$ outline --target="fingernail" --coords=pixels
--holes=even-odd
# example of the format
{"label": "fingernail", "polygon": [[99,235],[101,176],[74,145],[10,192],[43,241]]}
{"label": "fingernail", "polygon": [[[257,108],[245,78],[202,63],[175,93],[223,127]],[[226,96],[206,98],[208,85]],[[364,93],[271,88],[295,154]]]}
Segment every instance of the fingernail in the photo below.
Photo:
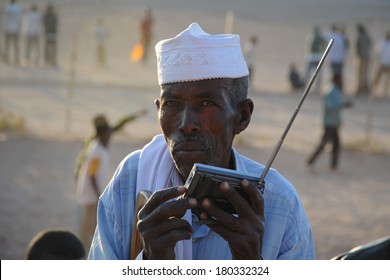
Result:
{"label": "fingernail", "polygon": [[190,198],[189,201],[190,207],[194,207],[197,206],[197,200],[194,198]]}
{"label": "fingernail", "polygon": [[226,191],[228,191],[230,187],[228,183],[227,182],[223,182],[221,185],[221,190]]}
{"label": "fingernail", "polygon": [[201,220],[205,220],[208,219],[208,215],[207,214],[203,212],[203,214],[202,212],[200,216]]}
{"label": "fingernail", "polygon": [[178,185],[177,190],[179,193],[183,193],[187,190],[186,189],[184,186],[179,186]]}
{"label": "fingernail", "polygon": [[210,203],[209,199],[204,199],[202,202],[202,206],[206,208],[210,207]]}

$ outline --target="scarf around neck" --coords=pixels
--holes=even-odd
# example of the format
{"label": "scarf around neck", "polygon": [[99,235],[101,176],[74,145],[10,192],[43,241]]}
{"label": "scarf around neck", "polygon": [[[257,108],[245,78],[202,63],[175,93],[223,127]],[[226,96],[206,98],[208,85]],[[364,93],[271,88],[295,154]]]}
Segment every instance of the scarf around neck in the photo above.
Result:
{"label": "scarf around neck", "polygon": [[[160,134],[155,136],[150,143],[149,143],[142,149],[138,165],[137,181],[136,194],[143,190],[147,190],[153,192],[169,187],[184,185],[176,169],[172,159],[164,137]],[[192,240],[183,240],[176,243],[175,249],[176,259],[181,260],[192,260]],[[188,210],[183,218],[192,225],[191,210]]]}

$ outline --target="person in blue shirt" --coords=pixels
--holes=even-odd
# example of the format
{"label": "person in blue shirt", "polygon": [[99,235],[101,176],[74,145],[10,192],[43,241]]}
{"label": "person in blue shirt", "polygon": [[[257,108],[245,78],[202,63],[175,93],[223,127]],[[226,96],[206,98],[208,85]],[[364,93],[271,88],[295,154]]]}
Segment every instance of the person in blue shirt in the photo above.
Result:
{"label": "person in blue shirt", "polygon": [[[225,182],[217,186],[235,208],[236,214],[229,213],[216,206],[210,198],[199,200],[183,197],[187,189],[183,186],[194,164],[199,163],[225,168],[259,176],[265,166],[239,154],[233,146],[233,139],[248,127],[255,104],[248,96],[248,70],[241,48],[239,36],[235,34],[208,34],[196,23],[192,23],[188,28],[173,38],[160,41],[156,46],[158,78],[161,90],[160,96],[155,102],[161,134],[154,137],[145,147],[130,154],[120,163],[112,179],[99,199],[96,230],[89,254],[89,259],[127,259],[132,258],[149,260],[154,259],[216,260],[245,259],[257,260],[266,259],[315,259],[315,253],[311,227],[303,206],[295,189],[290,182],[274,169],[270,170],[265,178],[265,188],[263,196],[256,184],[245,180],[241,182],[242,190],[249,196],[248,201],[234,188]],[[146,191],[152,194],[138,213],[137,195]],[[134,248],[132,244],[138,237],[142,246],[140,253],[131,257]],[[197,215],[195,210],[200,208],[203,213]]]}
{"label": "person in blue shirt", "polygon": [[341,110],[345,107],[349,107],[352,105],[351,102],[343,100],[341,85],[342,83],[341,74],[337,73],[333,75],[332,86],[330,90],[324,98],[324,102],[323,127],[323,134],[321,139],[319,143],[313,152],[308,159],[307,164],[311,167],[313,166],[318,157],[322,152],[327,143],[332,143],[332,149],[330,165],[330,170],[336,170],[338,166],[340,149],[339,130],[341,123]]}

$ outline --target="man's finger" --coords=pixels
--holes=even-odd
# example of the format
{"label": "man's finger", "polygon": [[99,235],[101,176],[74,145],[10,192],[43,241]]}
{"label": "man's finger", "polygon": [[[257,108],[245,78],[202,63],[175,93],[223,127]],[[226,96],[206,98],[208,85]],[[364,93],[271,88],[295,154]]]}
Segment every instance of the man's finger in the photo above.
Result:
{"label": "man's finger", "polygon": [[250,211],[252,211],[251,207],[248,200],[247,200],[240,194],[238,192],[235,188],[230,186],[227,182],[224,182],[220,184],[220,188],[221,190],[224,194],[227,200],[233,205],[236,210],[237,214],[241,215],[245,215],[246,214]]}
{"label": "man's finger", "polygon": [[146,221],[140,221],[137,226],[139,231],[143,233],[143,238],[146,239],[150,238],[154,238],[158,236],[164,235],[171,231],[176,230],[182,230],[193,233],[191,232],[193,231],[191,225],[185,220],[177,218],[172,218],[167,220],[166,220],[152,226]]}
{"label": "man's finger", "polygon": [[239,224],[237,222],[237,218],[231,214],[226,212],[213,204],[211,200],[206,198],[202,202],[202,206],[209,216],[216,220],[219,223],[223,225],[223,226],[235,231],[239,232],[240,230]]}
{"label": "man's finger", "polygon": [[178,186],[180,187],[173,187],[167,188],[154,192],[148,201],[140,212],[145,213],[150,213],[161,204],[169,200],[177,197],[183,194],[186,190],[187,189],[183,186]]}
{"label": "man's finger", "polygon": [[170,201],[163,203],[160,205],[150,213],[149,213],[148,217],[147,217],[150,223],[158,223],[163,220],[173,218],[171,217],[181,218],[184,216],[187,210],[196,206],[196,199],[192,198],[188,199],[181,199]]}
{"label": "man's finger", "polygon": [[243,189],[248,195],[250,199],[250,204],[255,213],[263,217],[264,217],[264,199],[262,194],[261,193],[258,185],[252,182],[246,181],[248,180],[243,180],[241,184],[241,185]]}

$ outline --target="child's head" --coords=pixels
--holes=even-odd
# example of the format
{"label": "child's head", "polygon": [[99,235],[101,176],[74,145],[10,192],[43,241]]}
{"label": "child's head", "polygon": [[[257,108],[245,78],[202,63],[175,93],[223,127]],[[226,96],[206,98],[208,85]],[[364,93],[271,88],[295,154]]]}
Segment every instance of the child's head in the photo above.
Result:
{"label": "child's head", "polygon": [[81,260],[85,258],[85,251],[83,246],[81,242],[77,236],[70,232],[65,230],[57,230],[53,229],[40,232],[31,240],[28,246],[25,258],[28,260]]}

